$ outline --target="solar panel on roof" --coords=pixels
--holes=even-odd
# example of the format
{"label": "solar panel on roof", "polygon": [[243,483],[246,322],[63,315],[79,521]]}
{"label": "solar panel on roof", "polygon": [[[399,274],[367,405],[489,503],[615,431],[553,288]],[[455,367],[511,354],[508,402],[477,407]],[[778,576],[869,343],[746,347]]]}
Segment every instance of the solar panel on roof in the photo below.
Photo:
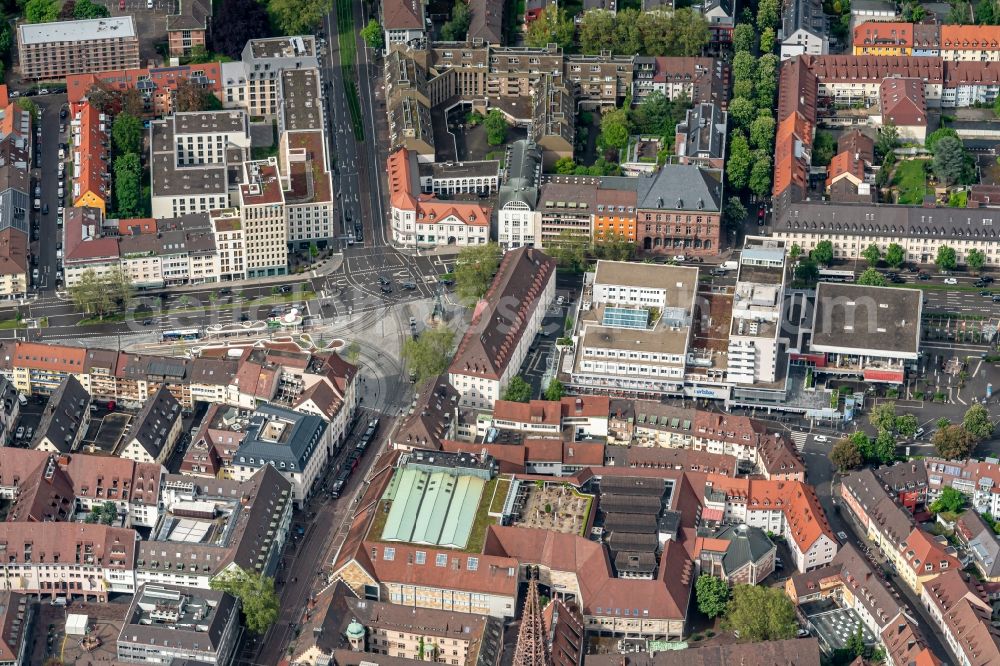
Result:
{"label": "solar panel on roof", "polygon": [[649,312],[644,309],[638,308],[606,307],[602,319],[602,325],[612,327],[642,330],[648,328],[649,316]]}
{"label": "solar panel on roof", "polygon": [[141,91],[146,90],[152,90],[156,88],[156,84],[151,81],[147,80],[141,80],[136,83],[136,88]]}

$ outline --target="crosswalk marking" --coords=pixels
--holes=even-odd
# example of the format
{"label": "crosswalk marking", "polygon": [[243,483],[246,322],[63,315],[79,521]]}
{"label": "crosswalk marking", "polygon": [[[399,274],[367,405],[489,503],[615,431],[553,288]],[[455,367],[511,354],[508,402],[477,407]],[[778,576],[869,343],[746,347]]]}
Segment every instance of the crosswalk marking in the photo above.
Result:
{"label": "crosswalk marking", "polygon": [[795,444],[796,450],[800,452],[804,449],[805,444],[808,438],[808,433],[804,432],[797,431],[793,431],[789,434],[791,438]]}

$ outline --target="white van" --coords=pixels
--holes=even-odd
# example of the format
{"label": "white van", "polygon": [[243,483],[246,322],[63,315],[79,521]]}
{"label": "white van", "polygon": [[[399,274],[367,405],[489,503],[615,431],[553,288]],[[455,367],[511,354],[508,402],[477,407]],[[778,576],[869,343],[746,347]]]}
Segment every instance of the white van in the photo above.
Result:
{"label": "white van", "polygon": [[27,405],[28,401],[27,397],[22,393],[18,393],[18,400],[21,406],[23,406]]}

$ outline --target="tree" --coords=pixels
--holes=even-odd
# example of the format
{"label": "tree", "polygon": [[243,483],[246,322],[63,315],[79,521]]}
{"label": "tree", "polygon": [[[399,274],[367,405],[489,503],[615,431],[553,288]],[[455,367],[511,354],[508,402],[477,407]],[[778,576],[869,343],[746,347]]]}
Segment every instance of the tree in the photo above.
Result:
{"label": "tree", "polygon": [[631,6],[617,11],[614,32],[614,52],[627,55],[640,54],[643,48],[641,35],[638,24],[639,10]]}
{"label": "tree", "polygon": [[24,7],[24,12],[25,20],[29,23],[39,23],[52,22],[58,20],[60,7],[58,3],[54,0],[28,0]]}
{"label": "tree", "polygon": [[455,265],[455,291],[460,301],[468,305],[472,305],[482,298],[488,290],[498,269],[502,253],[500,247],[495,243],[488,243],[484,245],[467,246],[460,251],[457,257]]}
{"label": "tree", "polygon": [[636,244],[624,235],[610,233],[594,245],[593,249],[598,258],[614,261],[631,261],[634,257],[636,249]]}
{"label": "tree", "polygon": [[584,271],[587,266],[587,256],[589,245],[587,238],[569,229],[565,229],[559,233],[555,240],[547,247],[547,251],[556,261],[559,268],[570,272],[579,273]]}
{"label": "tree", "polygon": [[754,160],[749,179],[749,189],[758,197],[764,197],[770,192],[771,188],[772,169],[770,155],[766,149],[760,149],[754,152]]}
{"label": "tree", "polygon": [[729,102],[728,112],[730,121],[733,122],[738,129],[745,131],[749,129],[751,123],[756,115],[756,108],[754,104],[751,100],[744,97],[737,97]]}
{"label": "tree", "polygon": [[628,144],[631,128],[627,110],[623,107],[601,113],[601,130],[598,142],[601,146],[613,148],[619,151],[624,150]]}
{"label": "tree", "polygon": [[670,22],[667,37],[671,46],[664,55],[673,56],[690,57],[699,56],[710,41],[710,32],[707,21],[700,12],[696,12],[690,8],[686,7],[674,11]]}
{"label": "tree", "polygon": [[867,461],[876,459],[874,441],[864,432],[859,430],[851,434],[849,438],[857,448],[863,459]]}
{"label": "tree", "polygon": [[950,425],[936,429],[932,438],[932,443],[940,456],[947,459],[967,459],[974,448],[974,439],[962,426]]}
{"label": "tree", "polygon": [[550,9],[544,9],[540,11],[536,19],[530,23],[524,37],[524,45],[539,48],[551,43],[556,43],[565,50],[572,46],[575,33],[575,25],[573,19],[567,16],[566,10],[561,8],[554,11]]}
{"label": "tree", "polygon": [[569,175],[573,173],[577,166],[572,157],[566,156],[558,159],[554,164],[554,173],[562,175]]}
{"label": "tree", "polygon": [[753,81],[749,79],[742,79],[734,81],[733,90],[732,99],[737,99],[739,98],[749,100],[753,97]]}
{"label": "tree", "polygon": [[896,417],[895,422],[895,431],[898,436],[909,438],[914,436],[918,427],[918,422],[916,416],[909,414],[905,414]]}
{"label": "tree", "polygon": [[112,137],[115,148],[119,154],[136,153],[141,153],[143,144],[143,128],[142,121],[137,117],[127,113],[120,113],[115,118],[112,125]]}
{"label": "tree", "polygon": [[870,267],[876,267],[882,256],[881,251],[877,245],[873,243],[868,246],[862,253],[862,257],[866,260]]}
{"label": "tree", "polygon": [[883,464],[887,464],[893,461],[896,456],[896,441],[891,432],[885,431],[881,431],[876,437],[873,443],[873,448],[874,458]]}
{"label": "tree", "polygon": [[876,405],[872,408],[869,414],[869,423],[879,431],[893,431],[895,427],[896,417],[896,406],[894,402],[884,402]]}
{"label": "tree", "polygon": [[789,639],[795,636],[798,629],[794,608],[782,588],[776,588],[741,584],[735,586],[726,613],[727,624],[740,634],[741,640],[751,642],[769,641]]}
{"label": "tree", "polygon": [[649,56],[669,56],[672,49],[668,36],[670,32],[671,11],[663,9],[643,12],[638,15],[637,26],[641,41],[643,54]]}
{"label": "tree", "polygon": [[218,575],[210,581],[210,588],[227,592],[240,600],[245,627],[255,634],[262,635],[274,624],[279,614],[279,600],[274,587],[274,579],[261,573],[245,570],[237,566]]}
{"label": "tree", "polygon": [[515,402],[526,403],[530,401],[532,396],[532,389],[530,384],[519,375],[512,378],[507,387],[503,395],[503,400]]}
{"label": "tree", "polygon": [[417,383],[438,376],[447,368],[450,358],[455,335],[453,330],[445,326],[427,328],[417,339],[410,338],[405,341],[402,353],[403,358],[410,370],[416,377]]}
{"label": "tree", "polygon": [[953,136],[943,136],[936,141],[932,161],[932,169],[936,177],[947,185],[966,181],[969,176],[970,168],[969,163],[970,159],[961,140]]}
{"label": "tree", "polygon": [[119,268],[99,276],[93,269],[87,269],[81,275],[77,283],[68,289],[69,295],[76,308],[86,314],[102,318],[111,313],[124,308],[132,298],[133,288],[127,275]]}
{"label": "tree", "polygon": [[868,268],[859,276],[857,282],[859,285],[870,286],[878,286],[883,287],[888,285],[884,276],[874,268]]}
{"label": "tree", "polygon": [[580,22],[578,36],[581,52],[585,54],[598,54],[605,50],[616,52],[615,36],[616,26],[615,16],[610,11],[598,9],[585,12]]}
{"label": "tree", "polygon": [[[322,18],[332,9],[332,0],[268,0],[267,8],[274,26],[284,35],[311,34],[317,25],[321,24]],[[212,25],[218,25],[216,21]]]}
{"label": "tree", "polygon": [[810,256],[818,263],[828,266],[832,263],[834,255],[832,242],[828,240],[818,242],[814,249],[810,252]]}
{"label": "tree", "polygon": [[212,51],[234,59],[240,58],[243,49],[249,40],[270,36],[270,20],[265,5],[257,0],[221,0],[215,7],[213,25],[226,27],[210,31],[210,46]]}
{"label": "tree", "polygon": [[806,284],[810,284],[816,282],[819,276],[819,269],[817,263],[811,257],[807,256],[804,259],[800,260],[795,269],[795,277],[797,281]]}
{"label": "tree", "polygon": [[902,246],[896,243],[891,243],[886,250],[885,261],[890,267],[897,268],[901,266],[905,260],[905,251]]}
{"label": "tree", "polygon": [[776,28],[780,17],[780,0],[762,0],[758,3],[757,20],[757,26],[758,30],[763,30],[767,28]]}
{"label": "tree", "polygon": [[752,25],[743,23],[738,23],[734,29],[733,34],[733,43],[734,49],[737,53],[742,51],[753,52],[756,40],[756,34]]}
{"label": "tree", "polygon": [[487,143],[492,146],[500,145],[506,142],[508,127],[507,121],[502,112],[498,109],[492,109],[487,114],[483,123],[487,134]]}
{"label": "tree", "polygon": [[103,5],[92,2],[92,0],[76,0],[73,13],[73,17],[78,20],[101,18],[105,18],[110,16],[110,11]]}
{"label": "tree", "polygon": [[737,190],[745,189],[748,185],[751,167],[752,158],[746,137],[741,131],[737,130],[730,135],[730,156],[726,166],[726,174],[731,185]]}
{"label": "tree", "polygon": [[876,154],[883,158],[894,151],[899,144],[898,131],[897,127],[891,123],[881,125],[875,145],[875,150]]}
{"label": "tree", "polygon": [[114,188],[117,217],[124,218],[141,217],[143,210],[141,199],[141,165],[139,155],[135,153],[127,153],[116,158],[114,162]]}
{"label": "tree", "polygon": [[756,69],[756,58],[748,51],[737,51],[734,56],[731,65],[731,74],[734,81],[745,80],[751,80]]}
{"label": "tree", "polygon": [[866,650],[864,639],[862,626],[860,622],[859,622],[856,630],[847,641],[845,649],[854,657],[863,657]]}
{"label": "tree", "polygon": [[994,429],[994,425],[986,408],[980,404],[973,404],[966,412],[963,418],[962,427],[976,442],[985,440],[992,436]]}
{"label": "tree", "polygon": [[946,512],[959,513],[966,504],[966,498],[964,494],[958,490],[950,486],[944,486],[940,495],[929,507],[935,513]]}
{"label": "tree", "polygon": [[545,399],[551,401],[556,401],[561,400],[564,395],[566,394],[565,387],[561,381],[554,377],[549,383],[545,390],[544,395]]}
{"label": "tree", "polygon": [[739,229],[747,215],[747,210],[739,198],[735,196],[730,196],[723,210],[723,220],[726,227],[732,229]]}
{"label": "tree", "polygon": [[830,452],[830,460],[840,472],[845,472],[859,467],[863,464],[864,460],[855,442],[846,437],[837,441],[832,448]]}
{"label": "tree", "polygon": [[690,99],[683,94],[671,100],[658,90],[647,95],[639,105],[628,111],[630,127],[634,133],[672,137],[677,124],[685,118],[686,111],[690,106]]}
{"label": "tree", "polygon": [[802,255],[803,251],[801,247],[797,243],[793,243],[789,251],[789,259],[794,262]]}
{"label": "tree", "polygon": [[221,103],[210,90],[185,78],[178,82],[175,93],[176,109],[181,112],[192,111],[201,111],[216,110],[221,108]]}
{"label": "tree", "polygon": [[749,131],[750,141],[754,148],[768,150],[772,150],[774,143],[776,123],[773,117],[769,115],[759,115],[751,122]]}
{"label": "tree", "polygon": [[945,127],[941,127],[927,136],[925,140],[925,146],[927,150],[933,154],[935,151],[935,146],[939,140],[945,137],[959,138],[957,131],[952,128]]}
{"label": "tree", "polygon": [[934,262],[941,270],[954,270],[957,266],[957,258],[956,251],[952,247],[945,245],[941,245],[938,249]]}
{"label": "tree", "polygon": [[708,574],[701,574],[696,581],[696,597],[699,610],[711,619],[724,614],[730,597],[730,589],[728,583],[724,580]]}
{"label": "tree", "polygon": [[986,255],[981,250],[975,249],[970,249],[966,256],[966,263],[969,269],[973,271],[980,272],[984,266],[986,261]]}
{"label": "tree", "polygon": [[812,164],[816,166],[828,166],[836,152],[836,141],[831,133],[824,131],[817,131],[813,144],[812,157]]}
{"label": "tree", "polygon": [[442,26],[441,37],[443,41],[465,41],[471,22],[471,15],[467,4],[461,0],[455,0],[452,12],[451,19]]}
{"label": "tree", "polygon": [[361,31],[361,35],[368,47],[374,49],[382,49],[384,46],[384,32],[382,27],[376,19],[372,18]]}
{"label": "tree", "polygon": [[774,44],[776,37],[774,28],[769,26],[763,29],[761,33],[760,40],[759,49],[761,53],[771,53],[774,48]]}
{"label": "tree", "polygon": [[37,104],[32,100],[25,97],[21,97],[16,102],[17,106],[22,110],[30,114],[33,119],[37,122],[39,115],[39,110]]}
{"label": "tree", "polygon": [[75,12],[76,0],[66,0],[60,9],[58,20],[75,20]]}

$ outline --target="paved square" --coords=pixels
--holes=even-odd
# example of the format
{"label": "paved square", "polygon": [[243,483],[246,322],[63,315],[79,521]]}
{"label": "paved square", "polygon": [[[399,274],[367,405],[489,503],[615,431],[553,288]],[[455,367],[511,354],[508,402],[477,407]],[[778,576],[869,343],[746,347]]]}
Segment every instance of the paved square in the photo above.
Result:
{"label": "paved square", "polygon": [[862,626],[864,640],[865,644],[875,644],[875,637],[863,623],[860,617],[853,609],[843,608],[832,610],[806,616],[812,627],[812,632],[827,646],[832,650],[846,647],[848,641],[857,630],[858,625]]}

